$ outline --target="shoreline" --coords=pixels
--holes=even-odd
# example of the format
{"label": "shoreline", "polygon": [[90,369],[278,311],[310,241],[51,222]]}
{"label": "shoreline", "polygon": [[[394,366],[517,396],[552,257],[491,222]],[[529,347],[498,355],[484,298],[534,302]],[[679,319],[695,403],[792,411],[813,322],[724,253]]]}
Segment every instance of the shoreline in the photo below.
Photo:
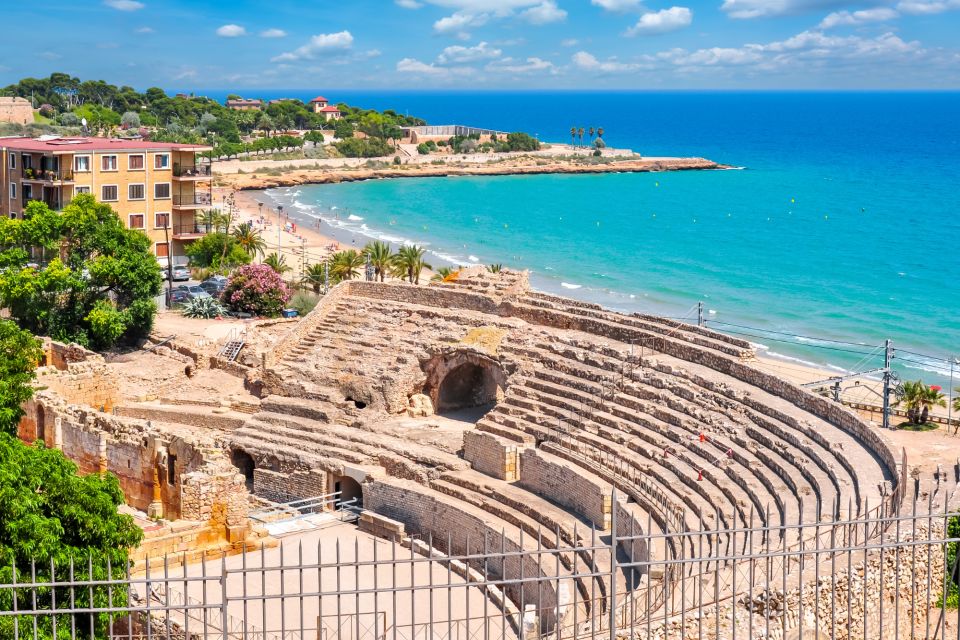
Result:
{"label": "shoreline", "polygon": [[567,161],[548,160],[542,157],[528,156],[509,161],[513,163],[494,166],[487,164],[452,164],[448,165],[402,164],[394,168],[372,168],[350,167],[335,168],[291,169],[280,175],[269,175],[270,171],[284,168],[283,161],[270,161],[277,163],[277,167],[259,167],[243,173],[221,173],[216,175],[220,187],[242,191],[298,186],[308,184],[332,184],[382,179],[419,178],[512,176],[519,175],[592,175],[610,173],[640,173],[682,171],[734,170],[739,168],[702,158],[661,158],[616,160],[597,164],[579,164]]}

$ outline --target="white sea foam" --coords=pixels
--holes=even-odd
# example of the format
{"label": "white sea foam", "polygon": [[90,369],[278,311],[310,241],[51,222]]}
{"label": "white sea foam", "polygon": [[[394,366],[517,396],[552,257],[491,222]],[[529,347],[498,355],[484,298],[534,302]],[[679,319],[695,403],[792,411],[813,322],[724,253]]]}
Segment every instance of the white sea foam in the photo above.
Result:
{"label": "white sea foam", "polygon": [[582,285],[573,284],[565,282],[560,283],[562,287],[567,289],[574,290],[582,288]]}
{"label": "white sea foam", "polygon": [[469,261],[474,262],[479,262],[479,258],[478,257],[473,255],[469,255],[468,258]]}
{"label": "white sea foam", "polygon": [[350,214],[347,219],[351,221],[360,221],[364,220],[364,218],[353,214]]}

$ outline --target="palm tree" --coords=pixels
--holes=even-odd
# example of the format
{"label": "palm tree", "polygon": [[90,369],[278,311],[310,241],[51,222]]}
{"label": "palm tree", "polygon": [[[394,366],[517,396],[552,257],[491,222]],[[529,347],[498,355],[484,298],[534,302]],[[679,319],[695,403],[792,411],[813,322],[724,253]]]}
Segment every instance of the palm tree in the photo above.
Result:
{"label": "palm tree", "polygon": [[230,217],[217,209],[202,210],[197,218],[197,223],[206,227],[208,232],[213,232],[217,233],[228,230],[230,222]]}
{"label": "palm tree", "polygon": [[251,222],[244,222],[234,229],[233,236],[237,242],[249,256],[253,257],[264,254],[266,243],[258,232],[254,230]]}
{"label": "palm tree", "polygon": [[495,263],[487,266],[487,272],[495,274],[500,273],[503,268],[501,263]]}
{"label": "palm tree", "polygon": [[431,281],[446,281],[450,278],[454,278],[453,277],[460,272],[450,267],[439,267],[436,271],[432,277],[431,276]]}
{"label": "palm tree", "polygon": [[959,394],[954,396],[953,403],[953,410],[960,412],[960,387],[954,389],[955,394]]}
{"label": "palm tree", "polygon": [[591,143],[592,145],[594,134],[595,136],[595,131],[594,127],[590,127],[588,131]]}
{"label": "palm tree", "polygon": [[301,283],[305,284],[311,288],[315,294],[319,294],[325,282],[325,263],[316,263],[307,267],[304,274],[301,279]]}
{"label": "palm tree", "polygon": [[579,127],[578,134],[581,148],[583,145],[583,139],[585,131],[583,127]]}
{"label": "palm tree", "polygon": [[575,127],[571,127],[570,131],[571,137],[571,146],[575,146],[575,140],[577,132],[577,128]]}
{"label": "palm tree", "polygon": [[946,407],[946,401],[939,387],[931,387],[924,384],[921,380],[903,382],[903,397],[894,404],[897,405],[902,404],[906,407],[908,422],[917,425],[926,424],[930,409],[935,406]]}
{"label": "palm tree", "polygon": [[277,273],[281,275],[292,270],[292,268],[286,264],[286,257],[282,255],[278,256],[278,254],[274,252],[267,256],[263,261],[264,264],[270,267]]}
{"label": "palm tree", "polygon": [[331,278],[338,282],[344,280],[351,280],[359,275],[361,269],[365,263],[365,259],[363,255],[354,249],[350,249],[334,253],[329,259],[329,269]]}
{"label": "palm tree", "polygon": [[604,134],[604,129],[601,127],[600,126],[597,130],[597,135],[601,140]]}
{"label": "palm tree", "polygon": [[367,243],[361,254],[369,260],[375,271],[375,275],[382,283],[393,259],[393,253],[390,246],[386,243],[379,240]]}
{"label": "palm tree", "polygon": [[400,248],[393,258],[393,263],[394,269],[400,277],[406,277],[410,283],[418,284],[421,271],[425,268],[433,268],[422,260],[426,250],[414,245],[408,245]]}

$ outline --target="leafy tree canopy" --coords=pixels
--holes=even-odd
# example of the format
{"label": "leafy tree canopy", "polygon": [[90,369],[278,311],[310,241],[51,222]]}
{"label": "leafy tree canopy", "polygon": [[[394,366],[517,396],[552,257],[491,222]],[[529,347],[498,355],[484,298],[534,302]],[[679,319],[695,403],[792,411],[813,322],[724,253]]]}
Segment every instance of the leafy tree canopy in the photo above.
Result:
{"label": "leafy tree canopy", "polygon": [[27,331],[19,329],[16,324],[8,320],[0,320],[0,433],[16,435],[19,421],[23,414],[22,404],[32,397],[33,390],[30,384],[34,375],[34,370],[41,356],[40,341]]}
{"label": "leafy tree canopy", "polygon": [[134,341],[149,333],[157,309],[152,299],[161,292],[161,269],[150,249],[150,240],[140,231],[125,229],[117,214],[107,205],[99,203],[89,194],[80,194],[58,214],[41,202],[31,202],[24,213],[24,220],[0,219],[0,303],[20,325],[33,333],[100,349],[108,348],[121,340]]}

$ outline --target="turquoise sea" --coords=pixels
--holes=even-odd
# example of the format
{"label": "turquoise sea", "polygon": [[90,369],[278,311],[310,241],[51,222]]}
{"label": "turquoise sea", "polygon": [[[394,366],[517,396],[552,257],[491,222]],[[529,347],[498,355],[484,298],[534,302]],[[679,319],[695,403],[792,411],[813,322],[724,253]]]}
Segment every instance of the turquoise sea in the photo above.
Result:
{"label": "turquoise sea", "polygon": [[538,134],[541,140],[565,141],[571,126],[603,126],[608,145],[631,148],[649,156],[697,155],[745,169],[707,172],[384,180],[272,190],[268,195],[306,223],[319,217],[342,241],[362,244],[367,236],[428,247],[434,266],[495,262],[530,270],[536,287],[627,311],[646,311],[687,318],[698,301],[704,300],[712,327],[741,334],[779,356],[845,369],[879,366],[883,360],[873,348],[892,338],[902,376],[947,384],[948,364],[937,359],[960,354],[960,119],[960,93],[396,93],[336,95],[335,100],[414,113],[433,123],[459,122]]}

